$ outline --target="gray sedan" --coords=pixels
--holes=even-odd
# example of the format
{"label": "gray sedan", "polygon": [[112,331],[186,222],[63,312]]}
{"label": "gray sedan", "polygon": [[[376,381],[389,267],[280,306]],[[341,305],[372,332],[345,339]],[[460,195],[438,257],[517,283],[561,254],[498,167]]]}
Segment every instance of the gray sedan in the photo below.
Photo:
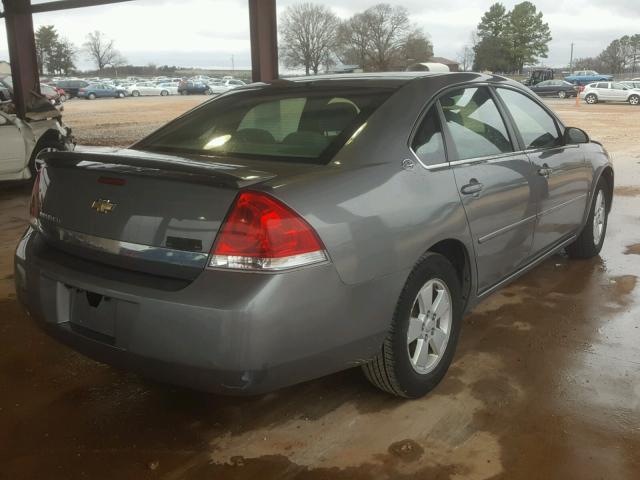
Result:
{"label": "gray sedan", "polygon": [[501,77],[469,73],[391,73],[310,77],[242,87],[219,96],[175,120],[128,149],[111,152],[50,153],[34,187],[31,224],[15,251],[15,280],[19,298],[40,326],[60,341],[96,359],[171,382],[212,391],[241,394],[264,392],[359,365],[373,384],[394,395],[413,398],[426,394],[443,378],[453,358],[464,315],[481,300],[563,248],[572,259],[597,256],[604,242],[615,177],[606,150],[580,129],[567,127],[525,87]]}

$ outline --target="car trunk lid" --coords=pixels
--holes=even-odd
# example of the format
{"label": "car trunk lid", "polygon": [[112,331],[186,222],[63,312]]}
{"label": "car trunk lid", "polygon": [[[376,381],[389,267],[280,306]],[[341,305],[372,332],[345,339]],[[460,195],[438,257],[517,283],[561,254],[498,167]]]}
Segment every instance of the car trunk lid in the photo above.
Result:
{"label": "car trunk lid", "polygon": [[112,152],[55,152],[44,156],[45,166],[40,181],[41,208],[37,223],[48,243],[69,253],[123,268],[159,275],[183,278],[194,278],[204,268],[217,233],[239,189],[260,183],[275,177],[274,173],[255,170],[245,165],[199,161],[187,158],[129,150]]}

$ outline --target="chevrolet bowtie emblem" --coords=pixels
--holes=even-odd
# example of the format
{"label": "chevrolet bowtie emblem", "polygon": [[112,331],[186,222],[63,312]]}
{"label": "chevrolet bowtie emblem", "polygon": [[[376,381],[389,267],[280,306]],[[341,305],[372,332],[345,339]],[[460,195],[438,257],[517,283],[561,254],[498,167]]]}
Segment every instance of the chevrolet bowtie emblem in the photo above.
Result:
{"label": "chevrolet bowtie emblem", "polygon": [[92,202],[91,208],[95,210],[99,213],[106,214],[111,213],[117,205],[108,200],[99,199]]}

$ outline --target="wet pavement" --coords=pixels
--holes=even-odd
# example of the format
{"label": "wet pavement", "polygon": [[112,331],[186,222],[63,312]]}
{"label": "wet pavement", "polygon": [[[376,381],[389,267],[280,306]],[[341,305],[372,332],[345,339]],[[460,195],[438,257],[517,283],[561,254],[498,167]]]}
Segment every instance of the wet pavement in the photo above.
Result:
{"label": "wet pavement", "polygon": [[352,370],[255,398],[228,398],[166,386],[94,362],[53,342],[33,326],[15,302],[11,274],[11,254],[26,219],[28,193],[18,187],[0,190],[0,468],[0,479],[245,479],[268,478],[291,479],[640,479],[640,204],[640,147],[635,146],[640,130],[637,122],[616,130],[607,126],[605,115],[619,118],[630,109],[574,110],[567,103],[554,105],[569,124],[586,127],[595,138],[602,138],[615,160],[618,186],[602,256],[588,261],[571,261],[559,254],[484,302],[465,318],[458,351],[449,373],[435,391],[419,401],[394,399],[368,385],[358,370]]}

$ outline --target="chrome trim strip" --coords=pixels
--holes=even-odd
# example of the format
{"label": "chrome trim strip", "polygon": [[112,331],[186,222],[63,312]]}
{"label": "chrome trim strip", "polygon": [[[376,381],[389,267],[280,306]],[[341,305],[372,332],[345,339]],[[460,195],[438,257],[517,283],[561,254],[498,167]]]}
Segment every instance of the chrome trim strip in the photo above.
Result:
{"label": "chrome trim strip", "polygon": [[507,226],[501,228],[493,232],[482,237],[478,237],[478,243],[481,244],[513,229],[519,226],[532,221],[536,221],[536,214],[526,218]]}
{"label": "chrome trim strip", "polygon": [[564,207],[574,202],[582,199],[588,196],[587,195],[586,193],[578,196],[570,200],[554,206],[538,214],[539,217],[542,216],[546,215],[556,210]]}
{"label": "chrome trim strip", "polygon": [[194,268],[205,268],[210,253],[185,251],[128,242],[99,237],[70,230],[60,227],[43,227],[39,221],[31,223],[39,232],[46,236],[55,236],[55,240],[67,244],[86,248],[101,253],[109,254],[157,263],[161,263]]}

